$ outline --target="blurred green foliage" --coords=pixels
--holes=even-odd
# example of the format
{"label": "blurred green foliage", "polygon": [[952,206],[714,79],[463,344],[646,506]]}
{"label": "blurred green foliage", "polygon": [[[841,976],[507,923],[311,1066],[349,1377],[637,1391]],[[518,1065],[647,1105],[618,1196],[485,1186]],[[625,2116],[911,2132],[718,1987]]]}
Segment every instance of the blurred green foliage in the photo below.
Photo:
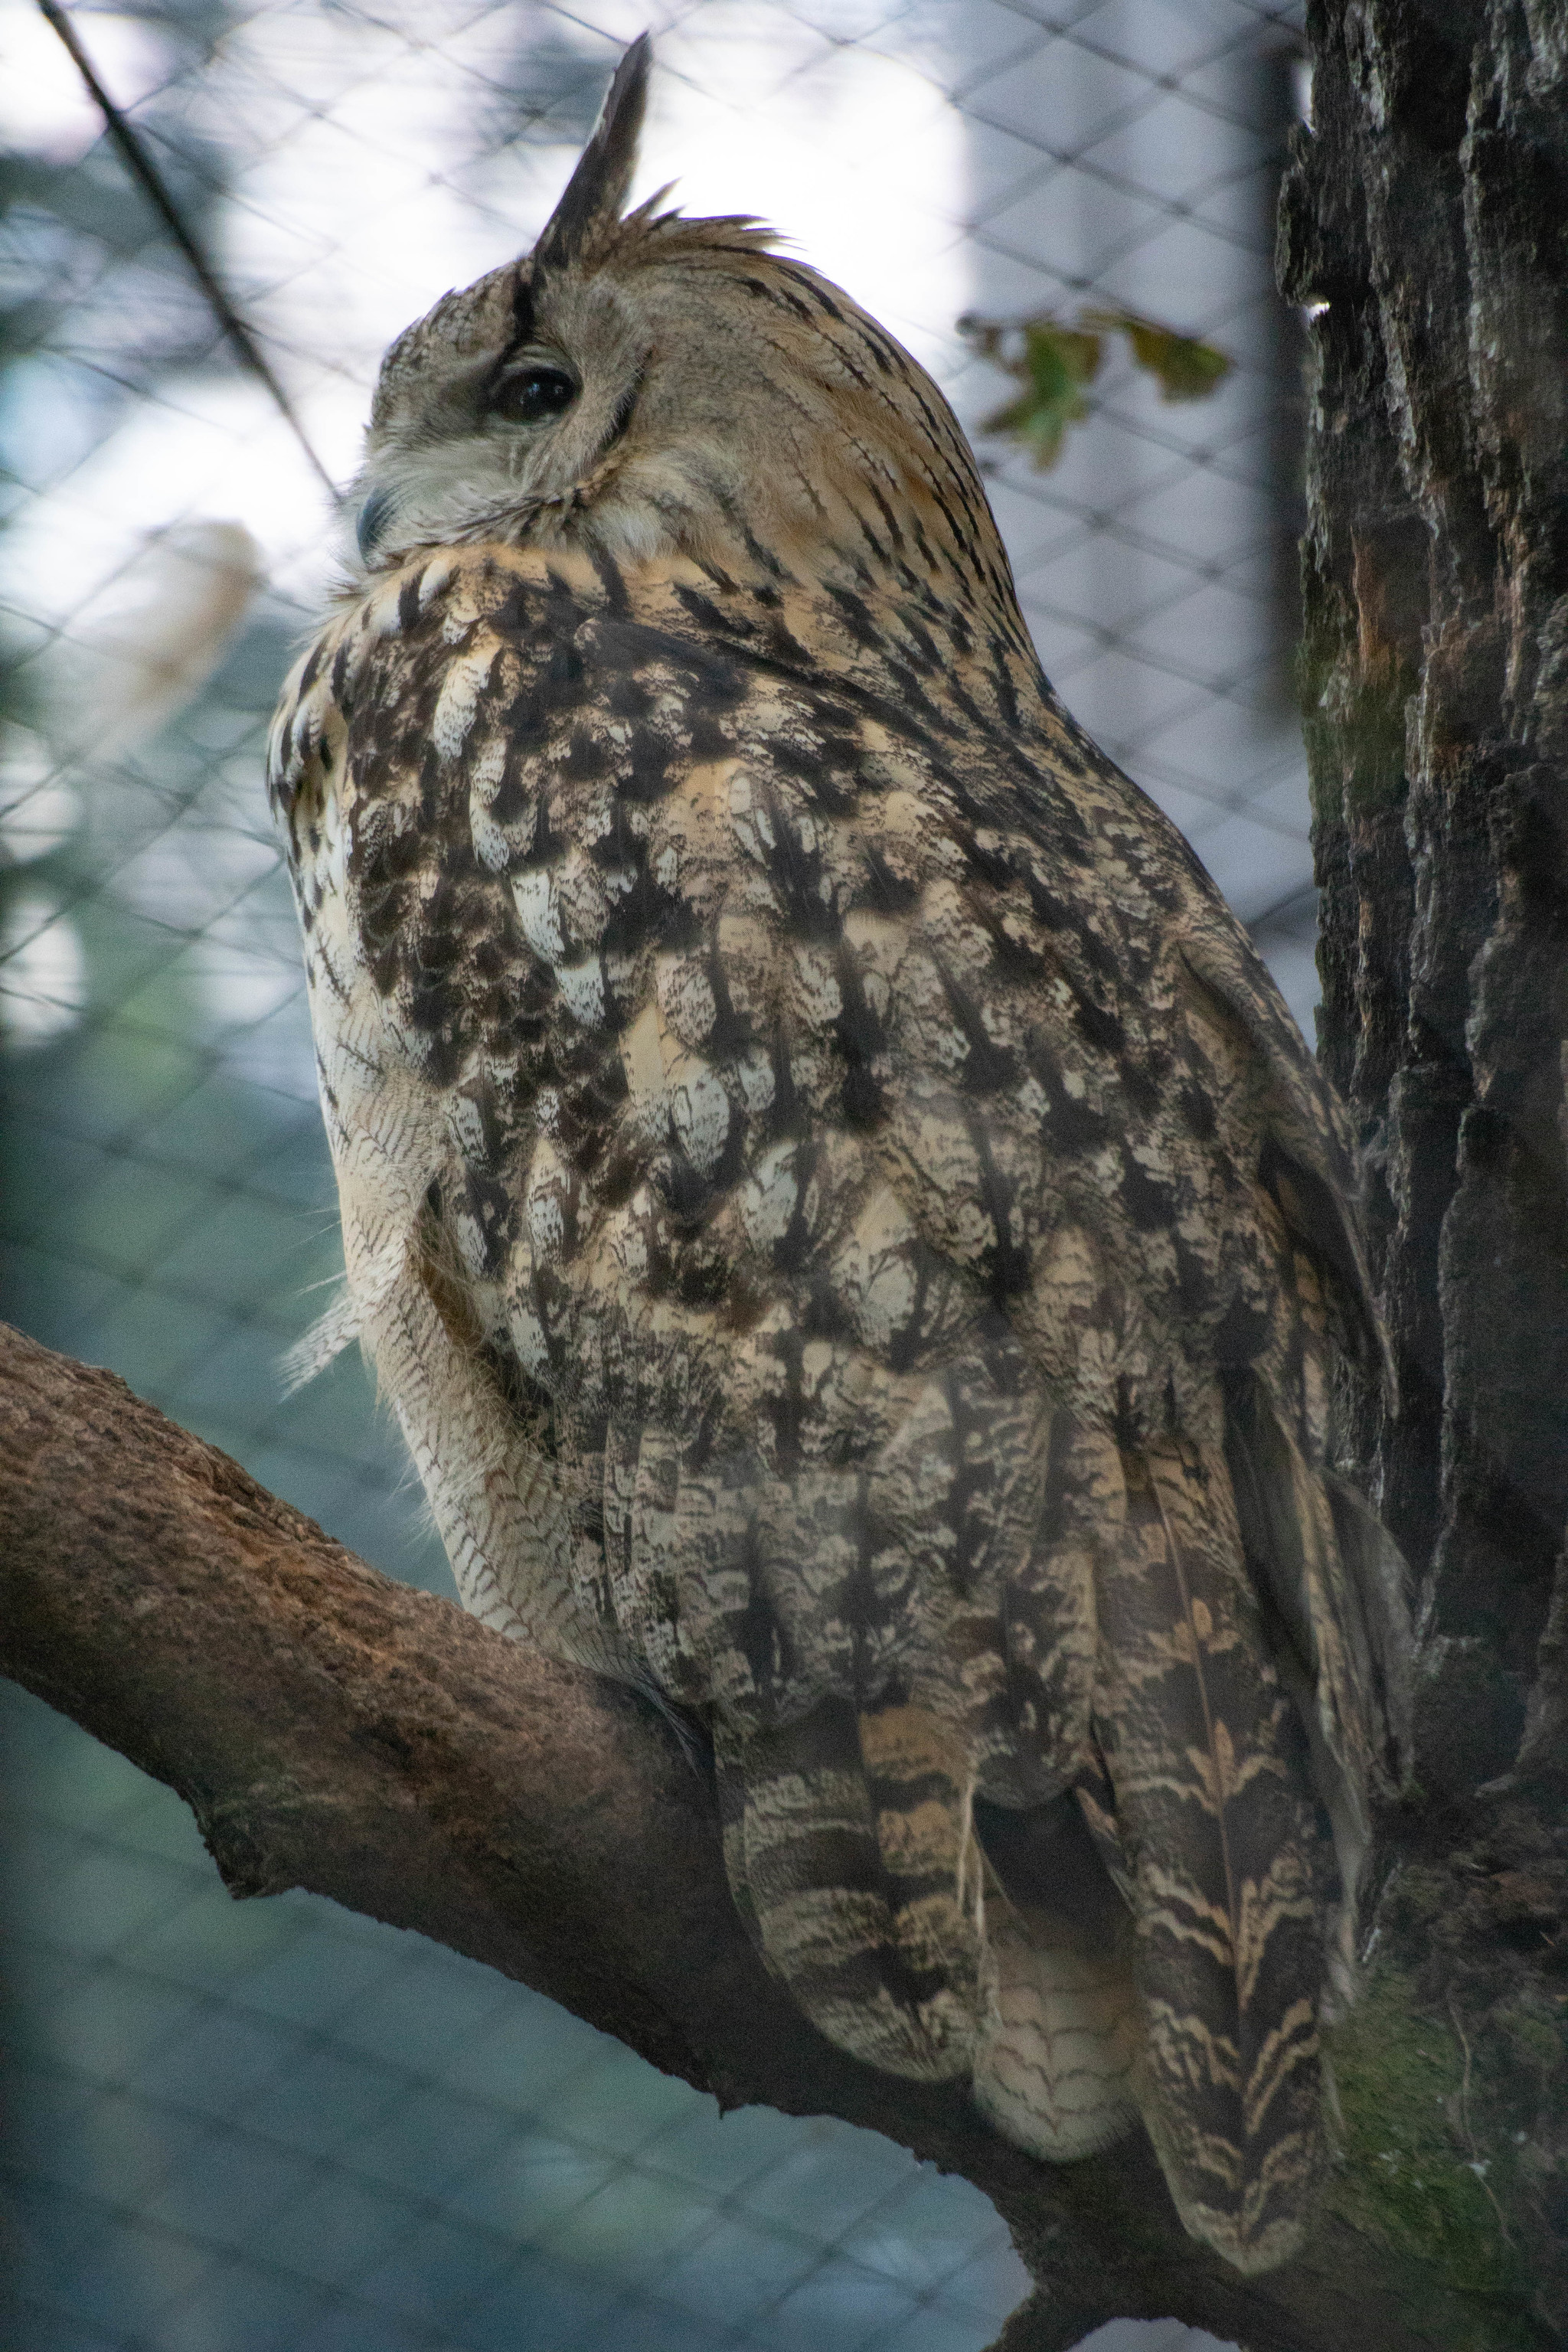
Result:
{"label": "blurred green foliage", "polygon": [[1230,372],[1234,362],[1219,349],[1128,310],[1089,308],[1072,322],[1048,316],[1014,321],[994,321],[969,313],[958,321],[959,332],[986,359],[1013,377],[1021,388],[1016,396],[983,422],[982,431],[1010,436],[1029,451],[1037,469],[1046,470],[1057,462],[1070,427],[1090,414],[1085,389],[1100,372],[1108,336],[1124,335],[1133,363],[1156,381],[1163,402],[1186,402],[1209,396]]}

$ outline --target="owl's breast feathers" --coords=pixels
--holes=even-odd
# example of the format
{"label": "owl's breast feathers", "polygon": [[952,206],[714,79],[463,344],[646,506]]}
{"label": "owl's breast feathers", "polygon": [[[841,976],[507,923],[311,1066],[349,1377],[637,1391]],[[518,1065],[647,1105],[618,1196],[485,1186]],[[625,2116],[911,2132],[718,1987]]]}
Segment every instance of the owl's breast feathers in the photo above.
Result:
{"label": "owl's breast feathers", "polygon": [[[1021,628],[919,585],[862,593],[671,564],[641,572],[488,547],[435,555],[377,583],[321,636],[285,693],[271,768],[296,878],[352,1282],[471,1601],[514,1631],[576,1622],[713,1728],[732,1882],[765,1955],[830,2036],[896,2072],[970,2074],[1001,2126],[1048,2155],[1096,2145],[1136,2093],[1187,2223],[1247,2268],[1289,2252],[1321,2158],[1315,2061],[1321,1990],[1364,1836],[1368,1794],[1398,1776],[1398,1575],[1363,1507],[1325,1469],[1331,1351],[1376,1355],[1339,1116],[1258,962],[1177,835],[1048,696]],[[988,1864],[974,1830],[992,1808],[1030,1826],[1039,1867]],[[1110,1870],[1131,1923],[1113,1952],[1072,1889]]]}

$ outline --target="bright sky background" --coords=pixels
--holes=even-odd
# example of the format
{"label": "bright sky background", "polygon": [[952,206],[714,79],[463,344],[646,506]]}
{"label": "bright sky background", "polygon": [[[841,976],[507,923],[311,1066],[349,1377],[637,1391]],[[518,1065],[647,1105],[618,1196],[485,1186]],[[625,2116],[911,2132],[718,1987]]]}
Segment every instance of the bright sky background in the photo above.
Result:
{"label": "bright sky background", "polygon": [[[574,162],[575,146],[514,145],[484,167],[446,176],[471,145],[478,92],[492,109],[498,16],[436,7],[423,12],[421,43],[355,14],[263,10],[228,38],[202,86],[195,126],[247,156],[219,220],[215,258],[268,341],[313,444],[340,483],[352,476],[380,351],[450,285],[465,283],[531,244]],[[662,40],[636,198],[670,183],[684,210],[760,214],[931,362],[937,358],[969,293],[963,246],[952,225],[963,209],[966,141],[961,116],[914,65],[855,47],[825,53],[819,36],[784,13],[713,0]],[[179,522],[236,520],[253,535],[273,586],[308,604],[331,574],[329,515],[322,490],[265,394],[247,381],[209,373],[163,383],[158,402],[142,402],[76,469],[22,512],[0,552],[0,579],[40,618],[86,635],[136,596],[124,571],[149,538]],[[60,161],[80,152],[91,129],[62,49],[26,0],[0,0],[0,128],[15,142]],[[82,31],[115,94],[134,100],[162,79],[157,37],[130,20],[83,14]],[[648,13],[645,0],[598,11],[605,30],[637,31]],[[16,430],[66,430],[58,413],[31,420],[23,409]],[[38,394],[55,411],[61,389],[53,377]]]}

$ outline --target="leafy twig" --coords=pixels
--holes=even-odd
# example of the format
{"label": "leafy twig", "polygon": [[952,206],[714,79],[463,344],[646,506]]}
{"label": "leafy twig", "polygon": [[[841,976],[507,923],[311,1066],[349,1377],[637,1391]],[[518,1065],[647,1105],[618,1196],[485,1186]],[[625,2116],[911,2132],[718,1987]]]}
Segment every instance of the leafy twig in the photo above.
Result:
{"label": "leafy twig", "polygon": [[1100,371],[1107,334],[1125,335],[1134,364],[1156,379],[1163,401],[1184,402],[1209,396],[1233,367],[1228,356],[1215,347],[1129,310],[1087,308],[1071,322],[1050,316],[996,322],[969,313],[958,321],[959,331],[991,362],[1015,377],[1023,389],[1015,399],[983,421],[982,431],[1009,436],[1029,450],[1037,469],[1048,469],[1059,456],[1069,428],[1090,413],[1085,390]]}

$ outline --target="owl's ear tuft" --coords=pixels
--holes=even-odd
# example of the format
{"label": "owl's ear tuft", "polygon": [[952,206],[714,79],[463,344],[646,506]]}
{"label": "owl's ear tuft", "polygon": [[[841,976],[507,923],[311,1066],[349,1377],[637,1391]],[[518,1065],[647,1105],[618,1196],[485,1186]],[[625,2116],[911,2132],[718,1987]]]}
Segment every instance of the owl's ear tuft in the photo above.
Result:
{"label": "owl's ear tuft", "polygon": [[645,31],[626,51],[612,80],[595,129],[555,210],[532,254],[535,271],[565,267],[585,255],[618,219],[636,163],[652,59],[651,37]]}

